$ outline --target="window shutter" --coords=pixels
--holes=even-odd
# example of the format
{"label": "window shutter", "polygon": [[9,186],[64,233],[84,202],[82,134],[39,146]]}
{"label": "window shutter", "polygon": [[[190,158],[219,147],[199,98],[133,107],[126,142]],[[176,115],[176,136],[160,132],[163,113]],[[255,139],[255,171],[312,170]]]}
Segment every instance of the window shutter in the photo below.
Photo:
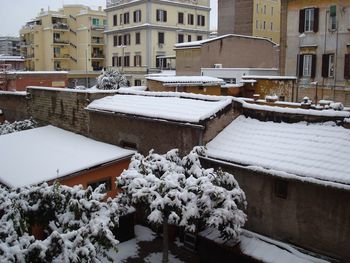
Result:
{"label": "window shutter", "polygon": [[164,11],[164,22],[167,22],[167,11]]}
{"label": "window shutter", "polygon": [[305,9],[303,9],[299,11],[299,33],[303,33],[305,30]]}
{"label": "window shutter", "polygon": [[345,58],[344,73],[344,78],[346,79],[350,79],[350,54],[345,54]]}
{"label": "window shutter", "polygon": [[205,26],[205,16],[202,16],[202,26]]}
{"label": "window shutter", "polygon": [[298,55],[297,57],[297,61],[299,61],[298,66],[299,64],[299,69],[297,70],[298,72],[298,76],[299,78],[303,76],[303,66],[304,58],[303,60],[304,55]]}
{"label": "window shutter", "polygon": [[322,57],[322,77],[325,78],[329,77],[328,73],[330,72],[328,72],[329,66],[329,54],[323,54]]}
{"label": "window shutter", "polygon": [[311,78],[315,78],[316,72],[316,55],[313,54],[312,57],[312,61],[311,74]]}
{"label": "window shutter", "polygon": [[319,8],[314,8],[314,21],[313,28],[313,32],[316,32],[314,33],[318,32],[319,22]]}
{"label": "window shutter", "polygon": [[133,14],[133,22],[136,23],[136,11],[134,11]]}
{"label": "window shutter", "polygon": [[139,66],[142,66],[142,57],[143,56],[139,55]]}
{"label": "window shutter", "polygon": [[136,63],[136,56],[134,56],[134,66],[136,67],[137,66]]}
{"label": "window shutter", "polygon": [[113,25],[116,26],[117,26],[117,15],[114,15],[113,18]]}
{"label": "window shutter", "polygon": [[156,10],[156,21],[160,21],[160,10]]}

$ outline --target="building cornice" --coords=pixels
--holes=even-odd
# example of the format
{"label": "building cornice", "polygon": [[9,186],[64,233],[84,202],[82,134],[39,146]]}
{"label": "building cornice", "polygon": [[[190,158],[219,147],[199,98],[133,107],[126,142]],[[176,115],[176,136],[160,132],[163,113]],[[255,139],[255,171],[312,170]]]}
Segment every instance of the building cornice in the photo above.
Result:
{"label": "building cornice", "polygon": [[199,5],[175,2],[164,0],[141,0],[137,1],[132,1],[128,3],[118,4],[117,4],[114,6],[108,7],[104,10],[107,12],[113,11],[121,9],[139,5],[145,3],[149,2],[152,3],[164,4],[165,5],[178,7],[182,7],[199,10],[205,11],[209,11],[208,12],[212,9],[210,7]]}
{"label": "building cornice", "polygon": [[145,24],[141,24],[143,25],[139,25],[128,27],[123,28],[108,30],[107,30],[103,32],[107,35],[118,33],[132,32],[133,31],[148,29],[160,30],[169,31],[175,31],[183,33],[190,33],[205,34],[209,35],[210,31],[211,30],[206,30],[187,28],[181,28],[174,26],[159,25]]}

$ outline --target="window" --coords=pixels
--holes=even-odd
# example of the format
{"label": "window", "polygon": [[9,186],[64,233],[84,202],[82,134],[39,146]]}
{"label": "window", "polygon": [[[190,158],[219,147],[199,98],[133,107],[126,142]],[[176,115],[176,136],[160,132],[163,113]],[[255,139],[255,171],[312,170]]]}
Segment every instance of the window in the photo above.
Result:
{"label": "window", "polygon": [[270,25],[270,30],[273,31],[273,22],[271,22]]}
{"label": "window", "polygon": [[188,14],[188,24],[190,25],[194,25],[194,15],[192,14]]}
{"label": "window", "polygon": [[158,44],[164,44],[164,32],[158,32]]}
{"label": "window", "polygon": [[123,23],[123,14],[120,14],[120,25],[124,24]]}
{"label": "window", "polygon": [[280,179],[276,179],[275,182],[275,186],[274,188],[276,197],[283,198],[283,199],[287,199],[288,193],[288,181]]}
{"label": "window", "polygon": [[142,66],[142,62],[141,55],[137,54],[139,55],[135,55],[134,58],[134,66],[137,67],[141,67]]}
{"label": "window", "polygon": [[315,77],[316,69],[316,55],[312,54],[303,54],[298,56],[298,65],[299,67],[298,72],[298,76],[301,77],[309,77],[313,78]]}
{"label": "window", "polygon": [[258,29],[258,20],[256,20],[256,29]]}
{"label": "window", "polygon": [[346,79],[350,79],[350,54],[345,54],[344,63],[344,78]]}
{"label": "window", "polygon": [[272,5],[271,10],[271,15],[275,14],[274,13],[274,7]]}
{"label": "window", "polygon": [[120,35],[118,37],[118,45],[121,46],[123,45],[123,37],[124,36]]}
{"label": "window", "polygon": [[156,58],[156,67],[158,68],[162,68],[160,67],[165,68],[166,68],[167,64],[167,60],[164,58],[159,58],[163,56],[160,55],[157,55]]}
{"label": "window", "polygon": [[259,11],[259,4],[256,4],[256,12],[258,15]]}
{"label": "window", "polygon": [[126,45],[130,45],[130,34],[126,34],[122,37],[124,38],[124,43],[122,44]]}
{"label": "window", "polygon": [[117,15],[113,15],[113,26],[117,26]]}
{"label": "window", "polygon": [[264,14],[266,14],[266,5],[264,5]]}
{"label": "window", "polygon": [[188,42],[191,42],[192,40],[192,39],[191,35],[188,35]]}
{"label": "window", "polygon": [[319,9],[317,8],[306,8],[308,9],[304,9],[300,10],[299,17],[299,33],[308,32],[318,32],[318,26],[319,20],[318,22],[319,13]]}
{"label": "window", "polygon": [[205,16],[201,15],[197,15],[197,25],[200,26],[205,26]]}
{"label": "window", "polygon": [[124,56],[124,65],[122,66],[129,67],[130,65],[130,57],[131,56],[128,55]]}
{"label": "window", "polygon": [[142,84],[140,79],[135,79],[134,81],[134,85],[137,86],[141,86]]}
{"label": "window", "polygon": [[129,24],[129,12],[125,12],[127,13],[124,13],[123,17],[124,19],[124,24]]}
{"label": "window", "polygon": [[138,10],[134,11],[133,15],[133,19],[134,23],[138,23],[141,22],[141,10]]}
{"label": "window", "polygon": [[200,35],[197,36],[197,41],[200,41],[204,38]]}
{"label": "window", "polygon": [[266,21],[263,21],[263,28],[265,31],[266,27]]}
{"label": "window", "polygon": [[122,65],[122,57],[117,57],[117,67],[123,66]]}
{"label": "window", "polygon": [[92,25],[94,26],[98,26],[101,24],[99,22],[101,21],[97,18],[93,18],[92,21]]}
{"label": "window", "polygon": [[165,22],[167,22],[167,11],[158,9],[156,11],[156,21]]}
{"label": "window", "polygon": [[112,189],[111,178],[109,177],[110,178],[103,179],[99,181],[92,182],[87,184],[87,186],[92,188],[94,190],[102,184],[106,185],[105,186],[105,190],[104,192],[110,191]]}
{"label": "window", "polygon": [[180,24],[184,24],[184,13],[180,12],[178,14],[178,23]]}
{"label": "window", "polygon": [[112,65],[113,67],[117,66],[117,62],[118,56],[117,55],[113,55],[112,60]]}
{"label": "window", "polygon": [[140,32],[136,32],[135,35],[135,44],[141,44],[141,37]]}
{"label": "window", "polygon": [[113,37],[113,46],[118,46],[118,37],[119,36],[115,35]]}
{"label": "window", "polygon": [[336,6],[334,5],[330,7],[329,18],[329,28],[332,32],[333,31],[337,29],[336,14]]}
{"label": "window", "polygon": [[178,34],[178,43],[183,43],[184,41],[184,35],[182,34]]}
{"label": "window", "polygon": [[322,59],[322,77],[326,78],[330,77],[334,77],[334,61],[335,57],[334,54],[323,54]]}

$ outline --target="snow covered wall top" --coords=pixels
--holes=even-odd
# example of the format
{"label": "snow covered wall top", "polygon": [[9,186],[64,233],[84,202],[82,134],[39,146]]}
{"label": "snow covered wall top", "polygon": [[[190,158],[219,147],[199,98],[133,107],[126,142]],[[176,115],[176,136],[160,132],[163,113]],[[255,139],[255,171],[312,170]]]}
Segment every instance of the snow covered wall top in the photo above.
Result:
{"label": "snow covered wall top", "polygon": [[38,183],[51,180],[118,159],[132,155],[134,151],[128,150],[108,144],[99,142],[52,126],[43,127],[9,134],[0,136],[0,154],[1,158],[0,173],[0,182],[12,187],[19,187]]}
{"label": "snow covered wall top", "polygon": [[122,95],[118,95],[106,97],[96,100],[89,104],[87,108],[90,110],[97,110],[114,112],[141,116],[158,119],[162,119],[183,122],[196,123],[209,118],[232,103],[232,98],[219,96],[211,96],[188,94],[169,92],[144,92],[130,91],[127,95],[123,89],[120,93],[125,93]]}
{"label": "snow covered wall top", "polygon": [[333,122],[312,124],[308,124],[305,122],[290,124],[284,123],[264,122],[242,116],[240,116],[224,129],[220,134],[207,144],[208,152],[209,157],[240,164],[246,165],[253,169],[260,170],[259,168],[268,169],[271,174],[284,175],[284,177],[291,175],[322,181],[326,184],[337,183],[346,184],[350,185],[350,130],[337,126]]}

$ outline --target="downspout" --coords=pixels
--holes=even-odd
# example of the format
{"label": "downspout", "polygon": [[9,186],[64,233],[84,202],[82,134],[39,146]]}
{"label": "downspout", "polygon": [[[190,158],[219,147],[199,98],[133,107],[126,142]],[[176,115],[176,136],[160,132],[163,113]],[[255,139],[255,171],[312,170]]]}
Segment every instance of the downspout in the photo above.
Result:
{"label": "downspout", "polygon": [[[325,16],[325,27],[324,36],[325,34],[324,39],[324,45],[323,54],[325,54],[326,50],[327,38],[326,40],[327,35],[327,31],[328,17],[329,10],[327,10]],[[322,100],[323,98],[323,89],[325,85],[325,80],[323,76],[322,77]]]}
{"label": "downspout", "polygon": [[333,94],[333,101],[335,101],[335,93],[337,77],[337,65],[338,57],[337,59],[338,53],[338,45],[339,29],[339,24],[337,20],[337,25],[336,42],[336,50],[335,54],[334,71],[334,77]]}

